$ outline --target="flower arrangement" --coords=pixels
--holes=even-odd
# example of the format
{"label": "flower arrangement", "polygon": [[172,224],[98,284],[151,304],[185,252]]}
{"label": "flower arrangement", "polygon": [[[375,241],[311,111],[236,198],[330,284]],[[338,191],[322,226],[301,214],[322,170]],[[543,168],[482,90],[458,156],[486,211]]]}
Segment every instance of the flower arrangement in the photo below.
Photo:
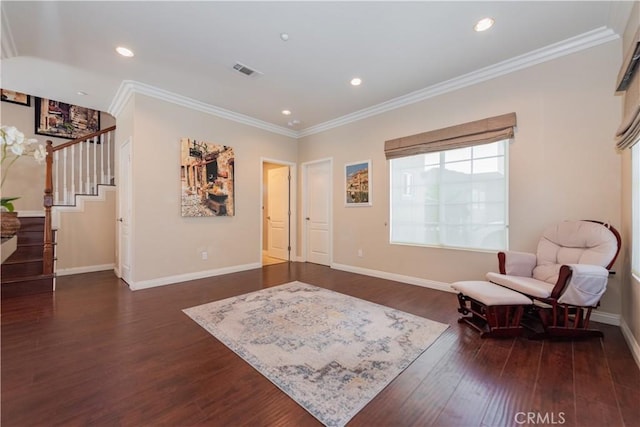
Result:
{"label": "flower arrangement", "polygon": [[[1,173],[0,190],[1,189],[8,175],[8,171],[18,158],[25,156],[33,156],[36,161],[40,164],[45,159],[47,154],[45,148],[42,144],[38,144],[36,139],[26,139],[23,133],[13,126],[0,126],[0,149],[1,157],[0,166],[2,170]],[[15,208],[12,202],[20,197],[0,197],[0,204],[3,211],[13,212]]]}

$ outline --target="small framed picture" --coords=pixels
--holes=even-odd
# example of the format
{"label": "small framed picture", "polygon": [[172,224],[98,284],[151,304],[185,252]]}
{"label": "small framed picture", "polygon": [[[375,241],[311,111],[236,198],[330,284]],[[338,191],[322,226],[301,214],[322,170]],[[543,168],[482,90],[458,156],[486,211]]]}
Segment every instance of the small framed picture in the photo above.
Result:
{"label": "small framed picture", "polygon": [[349,207],[360,206],[372,206],[371,191],[371,184],[370,180],[371,174],[371,161],[368,160],[345,164],[345,206]]}
{"label": "small framed picture", "polygon": [[3,101],[25,106],[31,106],[31,96],[27,94],[10,90],[0,89],[1,95],[1,100]]}

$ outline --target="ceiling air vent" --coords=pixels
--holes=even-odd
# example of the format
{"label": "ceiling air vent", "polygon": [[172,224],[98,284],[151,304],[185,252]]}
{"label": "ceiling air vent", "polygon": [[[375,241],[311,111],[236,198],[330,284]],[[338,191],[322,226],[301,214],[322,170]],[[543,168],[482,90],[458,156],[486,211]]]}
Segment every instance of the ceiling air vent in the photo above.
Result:
{"label": "ceiling air vent", "polygon": [[245,65],[240,63],[236,63],[233,67],[233,69],[247,76],[257,77],[263,74],[262,72],[255,70]]}

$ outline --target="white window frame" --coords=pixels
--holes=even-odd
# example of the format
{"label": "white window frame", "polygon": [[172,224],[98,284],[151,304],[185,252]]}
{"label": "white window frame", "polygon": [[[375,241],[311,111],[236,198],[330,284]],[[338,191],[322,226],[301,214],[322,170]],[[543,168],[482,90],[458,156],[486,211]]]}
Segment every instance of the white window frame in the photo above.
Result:
{"label": "white window frame", "polygon": [[[394,209],[393,202],[394,200],[393,163],[395,159],[391,159],[389,167],[390,193],[390,221],[389,234],[390,244],[398,245],[431,247],[495,253],[496,250],[508,250],[509,246],[509,146],[512,140],[503,140],[504,146],[504,219],[504,237],[505,235],[504,247],[500,248],[494,248],[462,246],[456,246],[443,243],[438,244],[426,243],[411,243],[393,240],[393,230],[394,224],[393,217]],[[412,184],[411,187],[411,193],[407,192],[406,177],[407,173],[403,172],[401,179],[403,180],[402,186],[395,184],[396,190],[402,187],[401,194],[402,198],[411,197],[414,193]],[[440,157],[440,165],[454,162],[445,162],[445,153],[447,150],[437,152]],[[473,156],[468,160],[474,161]],[[414,179],[410,178],[411,181],[413,185],[413,180]]]}

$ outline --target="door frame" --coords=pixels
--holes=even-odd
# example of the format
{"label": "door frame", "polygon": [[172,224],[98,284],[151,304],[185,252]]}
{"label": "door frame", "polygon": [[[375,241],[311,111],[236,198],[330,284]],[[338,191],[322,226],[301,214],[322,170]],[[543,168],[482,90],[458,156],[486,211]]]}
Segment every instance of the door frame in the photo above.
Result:
{"label": "door frame", "polygon": [[[118,254],[116,275],[127,283],[131,288],[133,273],[132,269],[134,256],[132,251],[133,229],[131,222],[131,218],[133,215],[133,203],[132,166],[133,159],[132,138],[128,136],[122,143],[117,145],[118,152],[117,155],[118,162],[117,166],[118,170],[116,175],[118,179],[117,184],[118,193],[117,202],[117,236]],[[122,251],[122,227],[119,219],[123,217],[123,200],[129,207],[129,247],[127,251]],[[124,277],[123,264],[123,254],[128,252],[129,258],[128,263],[130,267],[128,277]],[[128,169],[127,174],[129,178],[125,183],[123,179],[123,165],[128,165]],[[127,199],[125,202],[123,193],[120,189],[127,185]],[[122,157],[128,153],[129,157],[129,162],[123,162]]]}
{"label": "door frame", "polygon": [[297,186],[297,181],[296,177],[297,167],[296,163],[277,159],[261,157],[260,164],[260,218],[259,261],[262,266],[262,254],[264,242],[264,227],[263,223],[264,211],[267,207],[263,205],[265,187],[264,176],[264,167],[265,163],[280,165],[289,167],[290,176],[289,189],[289,207],[290,211],[289,218],[289,244],[291,248],[289,255],[290,261],[297,261],[297,254],[297,203],[296,192]]}
{"label": "door frame", "polygon": [[329,166],[329,195],[328,199],[329,207],[329,223],[328,227],[329,237],[329,264],[333,266],[333,182],[333,158],[328,157],[312,161],[304,162],[301,164],[302,176],[301,184],[302,204],[302,214],[301,219],[302,235],[301,244],[302,248],[301,255],[302,262],[308,262],[307,246],[308,242],[308,230],[305,219],[308,215],[309,197],[306,190],[306,187],[308,179],[308,167],[315,164],[328,162]]}

